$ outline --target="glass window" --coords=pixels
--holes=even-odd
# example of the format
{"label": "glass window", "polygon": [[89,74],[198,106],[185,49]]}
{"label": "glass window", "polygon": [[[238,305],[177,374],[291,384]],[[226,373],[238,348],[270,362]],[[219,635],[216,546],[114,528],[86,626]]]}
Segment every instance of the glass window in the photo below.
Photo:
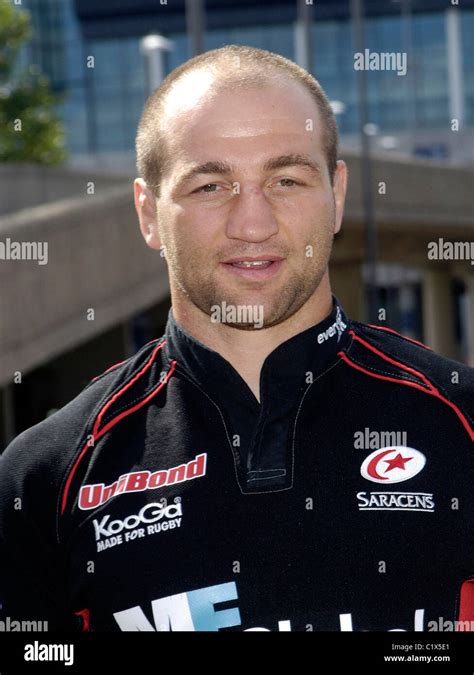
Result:
{"label": "glass window", "polygon": [[[60,106],[69,135],[68,144],[71,148],[87,147],[86,134],[91,132],[91,141],[97,136],[99,147],[133,150],[136,127],[146,99],[146,74],[143,56],[139,50],[139,37],[117,38],[84,42],[75,11],[74,0],[29,0],[27,9],[31,12],[35,37],[21,55],[20,64],[37,63],[49,78],[54,90],[70,90],[67,101]],[[414,128],[447,128],[449,120],[446,53],[445,12],[413,13],[408,24],[398,15],[369,17],[365,22],[366,44],[370,50],[380,52],[407,52],[409,70],[407,76],[398,76],[394,71],[368,71],[367,77],[370,121],[378,125],[381,133]],[[357,132],[358,126],[357,88],[351,24],[347,17],[339,20],[316,20],[312,26],[313,50],[313,74],[320,82],[331,100],[343,102],[345,109],[337,118],[341,134]],[[218,30],[207,30],[204,35],[204,49],[209,50],[233,43],[251,45],[273,51],[295,60],[294,29],[293,23],[277,24],[269,23],[261,26],[240,25]],[[474,29],[474,11],[462,9],[461,25],[466,125],[474,124],[474,53],[471,46]],[[187,35],[183,32],[166,35],[174,44],[174,50],[166,56],[166,72],[170,72],[189,58]],[[92,72],[87,70],[85,60],[88,54],[95,56],[95,67]]]}
{"label": "glass window", "polygon": [[474,10],[463,11],[461,19],[462,52],[463,72],[464,97],[465,103],[465,124],[472,126],[474,123],[474,52],[472,45],[474,30]]}

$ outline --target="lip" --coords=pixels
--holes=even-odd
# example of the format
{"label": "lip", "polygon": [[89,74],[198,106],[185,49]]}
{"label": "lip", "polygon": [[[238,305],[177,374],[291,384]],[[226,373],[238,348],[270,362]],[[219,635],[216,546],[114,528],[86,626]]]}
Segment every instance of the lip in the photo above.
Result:
{"label": "lip", "polygon": [[283,257],[272,255],[267,255],[263,254],[259,256],[243,256],[237,257],[224,261],[223,260],[223,264],[230,264],[238,262],[244,262],[261,261],[265,260],[266,261],[280,261],[284,259]]}
{"label": "lip", "polygon": [[[262,281],[270,279],[276,276],[280,270],[285,259],[277,256],[266,256],[254,257],[243,256],[219,264],[231,274],[247,280]],[[255,260],[267,260],[272,262],[271,265],[265,268],[249,268],[235,267],[231,262],[257,261]]]}

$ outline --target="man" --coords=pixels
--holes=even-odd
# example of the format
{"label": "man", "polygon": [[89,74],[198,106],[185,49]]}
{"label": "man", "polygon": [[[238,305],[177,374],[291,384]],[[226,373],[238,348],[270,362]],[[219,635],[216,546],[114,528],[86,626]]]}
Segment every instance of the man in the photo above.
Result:
{"label": "man", "polygon": [[166,257],[173,300],[165,335],[97,378],[71,404],[18,437],[3,454],[1,474],[2,598],[6,616],[49,621],[49,627],[102,631],[206,631],[229,630],[314,631],[429,630],[439,619],[464,620],[472,609],[474,566],[473,510],[472,407],[473,371],[385,328],[370,327],[350,320],[332,294],[327,267],[334,235],[341,227],[347,178],[346,164],[337,160],[337,132],[328,100],[315,80],[290,61],[266,51],[231,45],[194,58],[173,72],[147,102],[136,139],[140,178],[135,181],[135,204],[146,243]]}

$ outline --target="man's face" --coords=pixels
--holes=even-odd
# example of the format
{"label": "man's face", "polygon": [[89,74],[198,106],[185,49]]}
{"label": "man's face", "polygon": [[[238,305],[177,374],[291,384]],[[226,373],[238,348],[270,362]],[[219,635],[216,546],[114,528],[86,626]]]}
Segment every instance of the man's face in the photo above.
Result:
{"label": "man's face", "polygon": [[[209,316],[216,305],[262,306],[264,327],[282,322],[301,308],[315,292],[327,271],[333,236],[340,226],[345,188],[345,166],[340,162],[332,189],[321,142],[322,130],[316,106],[310,95],[295,84],[290,83],[261,89],[237,90],[204,96],[185,111],[172,109],[179,101],[179,94],[170,103],[168,127],[169,149],[174,162],[162,181],[160,198],[157,202],[157,236],[147,240],[152,247],[164,246],[169,269],[173,300],[192,304]],[[183,181],[184,175],[197,166],[213,162],[224,166],[207,166],[203,172]],[[254,329],[254,323],[235,323],[235,328]],[[298,163],[298,157],[306,159],[313,167]],[[286,156],[285,162],[271,162]]]}

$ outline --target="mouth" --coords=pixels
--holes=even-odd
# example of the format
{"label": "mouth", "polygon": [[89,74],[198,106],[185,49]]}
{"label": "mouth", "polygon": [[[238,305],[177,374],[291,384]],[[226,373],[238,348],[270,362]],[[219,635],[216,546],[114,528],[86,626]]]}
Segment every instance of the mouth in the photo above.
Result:
{"label": "mouth", "polygon": [[284,261],[282,257],[261,255],[259,258],[245,256],[228,260],[220,264],[229,272],[244,278],[256,280],[265,280],[275,276],[280,269]]}

